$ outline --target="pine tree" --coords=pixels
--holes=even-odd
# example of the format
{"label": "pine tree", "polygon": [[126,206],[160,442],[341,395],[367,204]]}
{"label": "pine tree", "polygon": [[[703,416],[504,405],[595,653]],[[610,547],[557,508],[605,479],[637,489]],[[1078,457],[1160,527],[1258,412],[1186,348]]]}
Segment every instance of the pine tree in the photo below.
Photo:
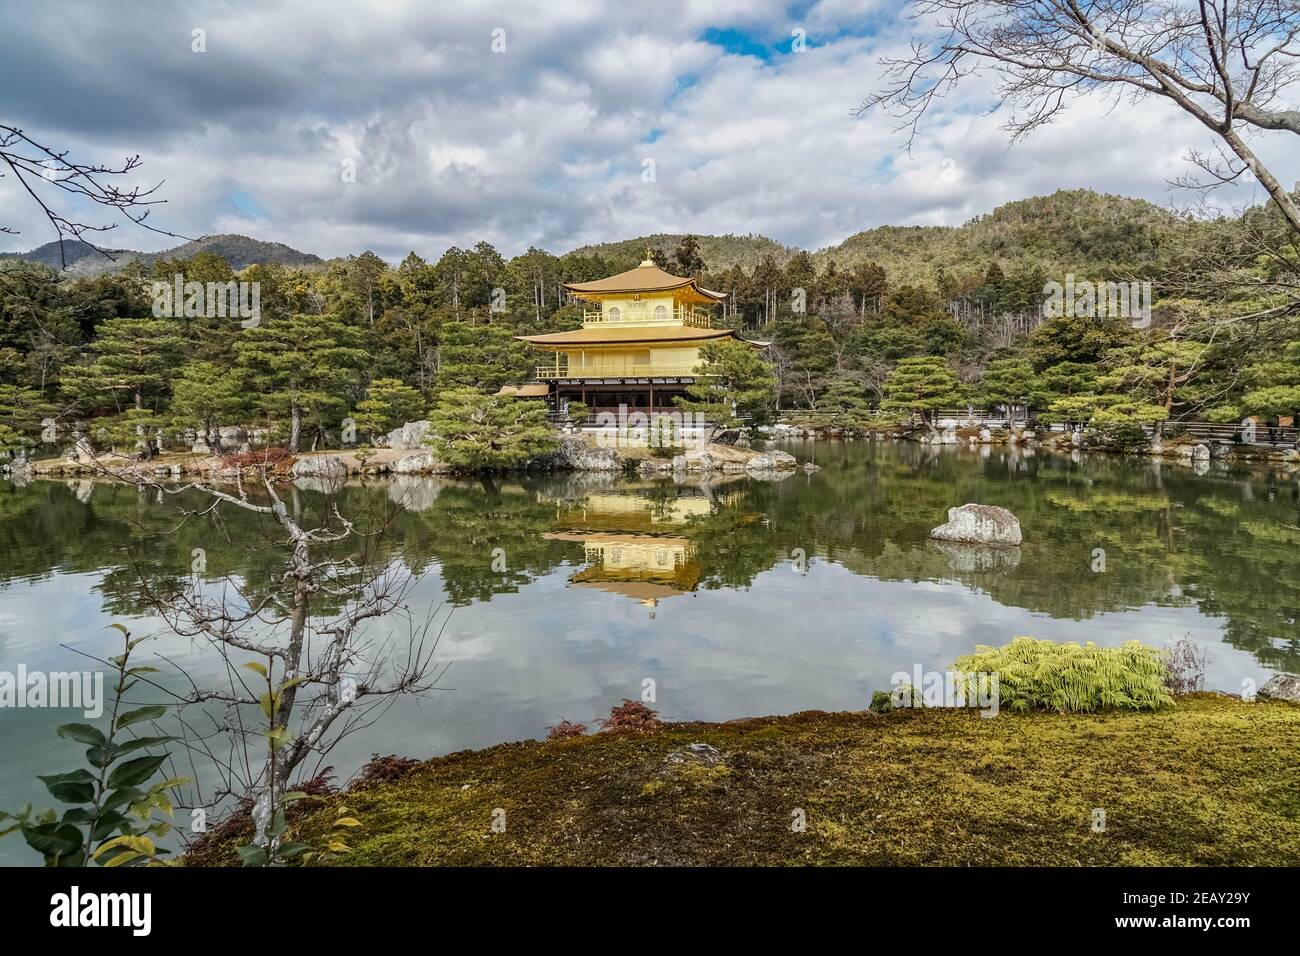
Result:
{"label": "pine tree", "polygon": [[368,354],[357,345],[358,335],[336,315],[310,315],[296,314],[283,319],[266,321],[254,328],[244,330],[235,344],[238,365],[258,393],[257,403],[271,417],[287,417],[289,421],[288,448],[295,453],[299,448],[305,419],[320,430],[330,421],[341,421],[346,404],[345,391],[368,361]]}
{"label": "pine tree", "polygon": [[222,452],[220,429],[222,423],[238,424],[249,408],[249,394],[237,371],[232,369],[225,369],[214,363],[198,361],[185,365],[173,386],[172,417],[174,426],[193,429],[203,437],[209,449],[218,454]]}
{"label": "pine tree", "polygon": [[380,436],[406,423],[423,417],[425,402],[419,391],[397,379],[380,378],[372,381],[367,390],[367,397],[357,404],[353,417],[358,431],[373,442]]}
{"label": "pine tree", "polygon": [[128,407],[143,409],[147,403],[156,407],[164,398],[179,366],[186,341],[180,336],[178,319],[115,318],[101,324],[93,348],[95,357],[88,365],[64,368],[63,387],[66,394],[86,411],[123,410]]}
{"label": "pine tree", "polygon": [[701,368],[707,368],[708,374],[701,376],[687,388],[687,396],[674,399],[676,405],[686,411],[703,415],[709,422],[720,425],[732,421],[737,415],[749,417],[755,425],[770,422],[775,391],[776,379],[770,364],[763,359],[754,347],[735,340],[705,344],[700,350]]}
{"label": "pine tree", "polygon": [[1036,377],[1029,362],[1021,358],[1002,358],[991,361],[985,369],[981,378],[979,391],[982,401],[991,406],[1001,406],[1011,420],[1011,406],[1029,403],[1038,385]]}
{"label": "pine tree", "polygon": [[960,385],[953,372],[941,358],[928,356],[903,359],[890,374],[884,386],[885,398],[881,408],[886,410],[919,414],[924,425],[932,429],[932,414],[937,409],[959,405],[963,399]]}
{"label": "pine tree", "polygon": [[458,471],[494,471],[514,468],[553,450],[556,444],[556,436],[547,419],[547,409],[544,403],[491,394],[471,388],[457,387],[441,391],[430,417],[432,429],[436,437],[431,442],[439,458]]}

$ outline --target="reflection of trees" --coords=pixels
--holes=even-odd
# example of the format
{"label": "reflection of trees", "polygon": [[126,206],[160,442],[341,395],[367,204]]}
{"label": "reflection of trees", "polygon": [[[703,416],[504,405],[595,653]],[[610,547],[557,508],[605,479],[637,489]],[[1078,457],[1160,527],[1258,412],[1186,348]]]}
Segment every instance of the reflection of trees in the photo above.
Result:
{"label": "reflection of trees", "polygon": [[[823,444],[816,449],[820,473],[771,483],[741,479],[709,485],[678,485],[668,479],[630,482],[603,476],[540,476],[492,482],[433,482],[395,497],[389,485],[347,485],[332,499],[362,526],[389,521],[382,543],[417,573],[437,563],[449,601],[462,604],[513,591],[562,564],[583,563],[583,545],[553,532],[578,529],[679,535],[690,540],[701,587],[744,587],[801,548],[809,557],[835,561],[856,573],[893,581],[958,581],[1008,605],[1070,619],[1152,604],[1193,605],[1225,620],[1225,639],[1270,667],[1300,670],[1300,506],[1294,477],[1261,473],[1224,480],[1196,477],[1189,469],[1091,457],[1085,468],[1059,457],[1028,456],[997,447],[981,457],[912,445]],[[78,500],[79,483],[36,482],[0,488],[0,581],[61,571],[98,572],[107,611],[136,614],[146,609],[138,587],[142,571],[156,588],[190,575],[192,548],[206,550],[208,579],[226,576],[269,586],[283,570],[279,554],[263,545],[271,531],[259,517],[230,512],[222,522],[193,519],[177,527],[175,513],[126,485],[96,484],[87,501]],[[1017,514],[1027,535],[1017,564],[930,546],[926,536],[950,506],[968,501],[1000,504]],[[303,491],[292,496],[292,508],[325,509],[326,495]],[[1105,573],[1091,570],[1096,547],[1105,550]]]}

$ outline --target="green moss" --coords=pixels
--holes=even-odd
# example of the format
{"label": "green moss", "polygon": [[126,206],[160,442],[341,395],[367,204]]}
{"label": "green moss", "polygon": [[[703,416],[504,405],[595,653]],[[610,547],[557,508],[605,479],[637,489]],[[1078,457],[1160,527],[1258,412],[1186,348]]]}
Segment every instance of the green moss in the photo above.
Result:
{"label": "green moss", "polygon": [[[896,710],[887,715],[814,712],[720,724],[669,724],[654,733],[605,733],[547,743],[522,742],[430,760],[399,781],[345,796],[366,828],[348,833],[355,852],[337,862],[360,865],[824,864],[1061,865],[1300,864],[1300,786],[1294,763],[1300,748],[1300,708],[1200,694],[1155,712],[1116,711],[1098,715],[1039,713],[982,718],[968,709]],[[726,755],[720,766],[664,764],[667,755],[694,741],[708,742]],[[333,818],[332,806],[324,806],[297,827],[305,834],[321,832]],[[231,862],[228,848],[212,847],[198,863]],[[505,832],[492,833],[493,810],[505,810]],[[1093,832],[1094,809],[1105,810],[1105,832]],[[791,828],[797,810],[803,812],[807,829]]]}

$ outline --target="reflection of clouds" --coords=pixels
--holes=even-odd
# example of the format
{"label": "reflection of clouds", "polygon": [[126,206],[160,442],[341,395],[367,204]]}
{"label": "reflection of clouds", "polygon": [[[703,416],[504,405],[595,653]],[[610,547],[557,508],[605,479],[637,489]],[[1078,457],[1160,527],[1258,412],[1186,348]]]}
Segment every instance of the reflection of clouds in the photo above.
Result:
{"label": "reflection of clouds", "polygon": [[[1063,554],[1059,538],[1026,547],[1019,568],[999,568],[1000,550],[987,562],[979,551],[963,551],[958,557],[902,534],[884,542],[885,554],[872,557],[845,547],[833,550],[842,565],[816,552],[806,575],[796,574],[788,558],[758,574],[747,588],[690,591],[651,609],[617,594],[569,585],[582,561],[569,561],[490,600],[455,608],[447,619],[434,661],[452,665],[437,689],[424,699],[398,699],[380,722],[346,740],[327,758],[345,777],[376,752],[423,756],[541,735],[562,718],[593,724],[624,697],[637,698],[647,677],[657,684],[655,707],[669,720],[715,720],[809,709],[862,709],[896,670],[942,670],[980,644],[1001,645],[1018,635],[1115,645],[1131,639],[1161,647],[1185,636],[1209,650],[1208,686],[1237,693],[1246,677],[1261,685],[1269,675],[1250,654],[1222,643],[1222,620],[1203,616],[1194,606],[1146,607],[1074,620],[1000,604],[984,590],[1016,582],[1031,595],[1007,587],[994,593],[1042,606],[1039,589],[1068,586],[1069,576],[1046,562]],[[59,646],[62,641],[104,658],[120,649],[94,575],[55,572],[34,580],[14,579],[0,595],[0,667],[84,669],[84,660]],[[32,775],[73,764],[78,752],[54,738],[48,714],[0,712],[0,750],[9,771],[0,782],[0,807],[44,799]],[[539,497],[563,514],[586,507],[592,520],[618,513],[617,527],[645,511],[648,491],[672,486],[669,482],[633,483],[610,476],[568,475],[540,486]],[[737,494],[717,506],[745,508],[744,494],[767,502],[778,523],[784,512],[772,490],[742,477],[696,497],[658,503],[648,513],[652,530],[672,533],[674,525],[710,510],[704,502]],[[224,685],[224,667],[204,642],[171,636],[157,619],[120,619],[136,633],[162,633],[141,650],[173,657],[203,685]],[[405,477],[375,492],[406,508],[426,509],[451,482]],[[445,583],[435,558],[426,575],[412,585],[407,601],[416,624],[445,601]],[[365,629],[374,653],[406,640],[405,622],[389,619]],[[896,573],[933,579],[885,581],[860,572],[873,562]],[[947,450],[931,454],[933,469],[955,460]],[[816,506],[853,515],[854,502]],[[819,449],[824,466],[833,476],[836,458]],[[1131,507],[1141,496],[1125,490],[1121,500]],[[1002,453],[1004,466],[1024,459]],[[1016,481],[1044,478],[1027,472]]]}

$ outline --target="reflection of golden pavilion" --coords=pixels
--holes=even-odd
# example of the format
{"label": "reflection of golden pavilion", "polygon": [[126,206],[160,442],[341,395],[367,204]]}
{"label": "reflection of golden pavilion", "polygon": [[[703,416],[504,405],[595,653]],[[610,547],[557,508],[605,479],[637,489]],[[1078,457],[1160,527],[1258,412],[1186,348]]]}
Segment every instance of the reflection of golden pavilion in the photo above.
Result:
{"label": "reflection of golden pavilion", "polygon": [[661,501],[640,495],[605,493],[588,496],[581,504],[560,507],[556,523],[563,529],[547,534],[548,539],[583,543],[586,566],[569,578],[573,585],[617,593],[653,607],[662,599],[695,590],[701,573],[691,539],[671,533],[674,528],[684,525],[691,516],[709,514],[713,505],[707,497],[678,497]]}

